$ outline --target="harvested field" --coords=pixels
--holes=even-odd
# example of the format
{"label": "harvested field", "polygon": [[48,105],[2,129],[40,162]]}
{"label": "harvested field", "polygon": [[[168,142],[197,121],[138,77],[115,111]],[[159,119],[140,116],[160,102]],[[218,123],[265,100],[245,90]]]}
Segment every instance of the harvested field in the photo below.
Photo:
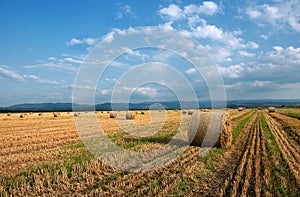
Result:
{"label": "harvested field", "polygon": [[[57,196],[84,195],[107,196],[224,196],[300,196],[299,185],[299,120],[276,112],[271,114],[265,112],[247,109],[240,112],[236,109],[228,109],[233,125],[233,144],[227,148],[212,148],[188,147],[184,153],[160,168],[145,172],[129,172],[120,170],[102,163],[90,153],[81,141],[75,125],[73,113],[61,112],[59,117],[53,117],[53,113],[45,113],[41,116],[37,113],[33,113],[25,118],[19,118],[20,114],[14,113],[9,116],[5,114],[0,114],[0,196]],[[191,116],[184,115],[179,111],[144,111],[143,115],[138,114],[135,118],[130,121],[126,120],[126,112],[117,112],[116,118],[110,118],[109,113],[82,113],[78,118],[91,115],[96,116],[98,121],[106,135],[116,144],[125,149],[144,152],[155,150],[160,148],[168,143],[178,130],[181,118],[186,129]],[[133,133],[137,128],[141,128],[138,133]],[[154,128],[159,128],[156,132]]]}

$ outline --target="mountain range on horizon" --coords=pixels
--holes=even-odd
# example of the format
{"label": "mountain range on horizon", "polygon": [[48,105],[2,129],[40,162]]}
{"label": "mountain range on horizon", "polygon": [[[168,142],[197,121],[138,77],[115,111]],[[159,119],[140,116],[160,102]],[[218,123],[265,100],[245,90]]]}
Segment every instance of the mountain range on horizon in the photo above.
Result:
{"label": "mountain range on horizon", "polygon": [[[112,103],[114,104],[108,102],[100,104],[96,104],[95,106],[89,105],[84,105],[69,103],[27,103],[14,105],[7,107],[0,107],[0,112],[7,112],[42,111],[50,111],[48,112],[57,111],[91,111],[95,110],[99,111],[104,110],[137,110],[160,109],[182,109],[205,108],[211,108],[211,101],[195,102],[188,102],[170,101],[158,102],[152,101],[154,102],[126,103]],[[300,99],[262,99],[258,100],[231,100],[226,102],[226,107],[230,108],[245,107],[249,108],[258,107],[266,107],[273,106],[277,107],[290,106],[300,106]],[[222,106],[217,104],[216,108]]]}

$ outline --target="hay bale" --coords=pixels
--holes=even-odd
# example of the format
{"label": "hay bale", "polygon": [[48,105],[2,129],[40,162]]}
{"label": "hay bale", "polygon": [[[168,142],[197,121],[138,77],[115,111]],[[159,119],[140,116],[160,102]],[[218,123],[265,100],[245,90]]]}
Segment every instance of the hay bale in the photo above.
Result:
{"label": "hay bale", "polygon": [[189,115],[193,115],[193,111],[190,111],[189,109],[188,114]]}
{"label": "hay bale", "polygon": [[190,124],[189,131],[189,141],[193,146],[208,147],[229,147],[232,142],[232,133],[231,122],[228,114],[226,114],[223,112],[212,112],[208,113],[200,112],[196,112],[192,117]]}
{"label": "hay bale", "polygon": [[203,112],[209,112],[209,109],[203,109]]}
{"label": "hay bale", "polygon": [[27,114],[25,113],[21,114],[20,113],[20,118],[26,118],[27,116]]}
{"label": "hay bale", "polygon": [[11,116],[11,113],[7,113],[7,116]]}
{"label": "hay bale", "polygon": [[60,112],[54,112],[53,115],[53,117],[59,117],[60,116]]}
{"label": "hay bale", "polygon": [[243,107],[238,107],[238,111],[243,111]]}
{"label": "hay bale", "polygon": [[182,111],[182,114],[187,114],[187,111]]}
{"label": "hay bale", "polygon": [[276,111],[276,108],[274,107],[269,107],[268,109],[269,113],[272,113]]}
{"label": "hay bale", "polygon": [[74,113],[74,117],[77,117],[81,114],[78,113]]}
{"label": "hay bale", "polygon": [[110,119],[111,118],[116,118],[117,117],[117,113],[115,112],[111,112],[113,111],[109,112]]}
{"label": "hay bale", "polygon": [[143,111],[141,111],[141,114],[144,115],[146,113]]}
{"label": "hay bale", "polygon": [[44,113],[39,113],[38,116],[42,116],[43,114]]}
{"label": "hay bale", "polygon": [[136,115],[136,112],[132,111],[128,111],[127,113],[126,111],[126,118],[127,120],[134,119],[135,119]]}

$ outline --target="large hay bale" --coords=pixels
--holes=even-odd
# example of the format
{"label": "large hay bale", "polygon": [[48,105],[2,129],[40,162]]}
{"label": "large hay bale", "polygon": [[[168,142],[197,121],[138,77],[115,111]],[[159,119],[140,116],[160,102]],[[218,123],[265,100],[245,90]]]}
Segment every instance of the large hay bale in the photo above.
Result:
{"label": "large hay bale", "polygon": [[182,111],[182,114],[187,114],[187,111],[183,110],[185,111]]}
{"label": "large hay bale", "polygon": [[54,112],[53,115],[53,117],[59,117],[60,116],[60,112]]}
{"label": "large hay bale", "polygon": [[232,133],[231,122],[228,114],[226,114],[223,112],[209,112],[211,113],[203,112],[196,112],[192,117],[190,124],[189,131],[189,140],[193,146],[208,147],[229,147],[232,142]]}
{"label": "large hay bale", "polygon": [[126,111],[126,118],[127,120],[134,119],[135,119],[136,115],[136,112],[132,111],[128,111],[127,113]]}
{"label": "large hay bale", "polygon": [[243,107],[238,107],[238,111],[243,111]]}
{"label": "large hay bale", "polygon": [[193,111],[189,110],[188,113],[188,115],[193,115]]}
{"label": "large hay bale", "polygon": [[143,111],[141,111],[141,114],[144,115],[146,113]]}
{"label": "large hay bale", "polygon": [[268,109],[269,113],[272,113],[276,111],[276,108],[274,107],[269,107]]}
{"label": "large hay bale", "polygon": [[117,117],[117,113],[115,112],[111,112],[113,111],[109,112],[110,119],[111,118],[116,118]]}

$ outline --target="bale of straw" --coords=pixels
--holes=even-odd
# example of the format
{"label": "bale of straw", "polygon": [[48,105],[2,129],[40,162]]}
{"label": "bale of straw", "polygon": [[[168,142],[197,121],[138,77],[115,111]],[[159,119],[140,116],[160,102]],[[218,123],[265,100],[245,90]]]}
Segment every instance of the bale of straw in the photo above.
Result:
{"label": "bale of straw", "polygon": [[238,107],[238,111],[243,111],[243,107]]}
{"label": "bale of straw", "polygon": [[143,111],[141,111],[141,114],[144,115],[146,113]]}
{"label": "bale of straw", "polygon": [[258,106],[258,110],[261,110],[263,108],[259,107]]}
{"label": "bale of straw", "polygon": [[193,111],[190,111],[189,109],[188,114],[189,115],[193,115]]}
{"label": "bale of straw", "polygon": [[60,116],[60,112],[54,112],[53,115],[55,117],[59,117]]}
{"label": "bale of straw", "polygon": [[126,118],[127,120],[134,119],[135,119],[136,115],[136,112],[132,111],[128,111],[127,113],[126,111]]}
{"label": "bale of straw", "polygon": [[192,117],[190,124],[189,131],[189,141],[193,146],[208,147],[229,147],[232,142],[232,133],[231,122],[228,114],[226,114],[223,112],[212,112],[208,113],[200,112],[196,112]]}
{"label": "bale of straw", "polygon": [[269,113],[272,113],[276,111],[276,108],[274,107],[269,107],[268,109]]}
{"label": "bale of straw", "polygon": [[117,116],[116,112],[111,112],[113,111],[109,112],[110,119],[111,118],[116,118]]}
{"label": "bale of straw", "polygon": [[39,113],[38,116],[42,116],[43,114],[44,113]]}
{"label": "bale of straw", "polygon": [[187,114],[187,111],[182,111],[182,114]]}
{"label": "bale of straw", "polygon": [[7,113],[7,116],[11,116],[11,113]]}
{"label": "bale of straw", "polygon": [[79,115],[79,113],[74,113],[74,117],[78,117]]}
{"label": "bale of straw", "polygon": [[26,118],[27,116],[27,114],[25,113],[21,114],[20,113],[20,118]]}
{"label": "bale of straw", "polygon": [[203,109],[203,112],[209,112],[209,109]]}

